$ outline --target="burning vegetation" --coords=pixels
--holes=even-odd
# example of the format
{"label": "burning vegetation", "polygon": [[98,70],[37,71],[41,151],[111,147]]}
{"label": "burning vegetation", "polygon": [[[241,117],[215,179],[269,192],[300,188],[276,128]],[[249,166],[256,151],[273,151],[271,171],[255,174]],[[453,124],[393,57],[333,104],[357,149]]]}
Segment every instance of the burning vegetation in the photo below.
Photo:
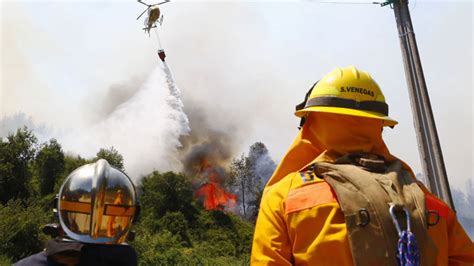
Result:
{"label": "burning vegetation", "polygon": [[257,214],[262,190],[264,185],[272,173],[276,166],[271,158],[267,149],[263,143],[257,142],[251,146],[248,155],[243,154],[239,157],[235,147],[233,138],[230,130],[215,129],[207,121],[204,114],[198,110],[185,110],[189,117],[191,131],[190,134],[179,139],[183,146],[181,150],[182,160],[185,174],[193,178],[194,192],[194,197],[200,201],[206,210],[230,211],[249,220],[254,220]]}
{"label": "burning vegetation", "polygon": [[201,180],[206,180],[206,182],[198,187],[194,195],[198,198],[202,198],[203,202],[203,205],[206,210],[224,210],[225,207],[233,208],[236,204],[237,200],[237,196],[233,194],[228,192],[223,188],[221,184],[222,180],[221,176],[215,168],[211,164],[208,160],[202,159],[200,162],[201,167],[200,168],[199,175]]}
{"label": "burning vegetation", "polygon": [[232,192],[233,181],[229,173],[228,167],[232,159],[234,148],[234,142],[230,135],[226,131],[219,129],[214,129],[208,121],[203,113],[198,110],[185,110],[188,114],[191,131],[189,135],[183,136],[180,140],[183,146],[181,150],[183,167],[186,175],[192,177],[195,190],[194,194],[195,198],[201,201],[206,210],[234,211],[238,200],[237,196]]}
{"label": "burning vegetation", "polygon": [[189,151],[184,160],[185,173],[192,178],[195,189],[195,197],[202,201],[204,208],[208,210],[220,210],[231,209],[235,207],[237,200],[237,196],[229,191],[232,184],[230,177],[225,168],[228,158],[225,153],[220,144],[219,138],[214,138],[213,141],[206,141],[202,143],[191,146]]}

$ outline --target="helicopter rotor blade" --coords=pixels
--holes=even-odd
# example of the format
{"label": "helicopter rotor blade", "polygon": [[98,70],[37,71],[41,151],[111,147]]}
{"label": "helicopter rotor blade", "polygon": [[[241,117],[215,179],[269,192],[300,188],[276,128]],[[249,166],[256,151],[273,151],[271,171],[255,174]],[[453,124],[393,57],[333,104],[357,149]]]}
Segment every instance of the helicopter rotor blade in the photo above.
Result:
{"label": "helicopter rotor blade", "polygon": [[149,6],[147,7],[151,6],[145,3],[140,0],[137,0],[137,2],[147,6]]}
{"label": "helicopter rotor blade", "polygon": [[164,0],[164,1],[154,4],[149,5],[150,7],[153,6],[160,5],[171,1],[169,0]]}
{"label": "helicopter rotor blade", "polygon": [[137,18],[137,20],[142,16],[144,15],[146,11],[148,11],[149,8],[145,9]]}

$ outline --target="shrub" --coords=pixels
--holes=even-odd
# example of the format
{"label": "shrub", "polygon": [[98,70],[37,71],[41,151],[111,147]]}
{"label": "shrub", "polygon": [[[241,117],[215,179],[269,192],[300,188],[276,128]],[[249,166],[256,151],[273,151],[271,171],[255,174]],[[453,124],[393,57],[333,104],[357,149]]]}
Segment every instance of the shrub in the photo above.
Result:
{"label": "shrub", "polygon": [[190,180],[185,175],[168,172],[162,174],[156,171],[143,179],[141,187],[142,193],[140,199],[144,216],[151,215],[156,219],[163,217],[168,212],[180,212],[185,216],[188,221],[192,220],[196,212],[196,210],[193,204],[193,191]]}
{"label": "shrub", "polygon": [[0,253],[14,261],[38,252],[43,249],[44,243],[47,239],[45,235],[41,233],[41,227],[47,222],[48,218],[42,208],[30,202],[29,207],[24,207],[19,199],[18,200],[10,201],[5,205],[0,205]]}
{"label": "shrub", "polygon": [[179,240],[188,246],[190,245],[190,240],[188,234],[188,224],[186,219],[184,215],[180,212],[167,212],[163,217],[158,220],[158,225],[161,230],[166,230],[170,232],[175,236],[179,237]]}

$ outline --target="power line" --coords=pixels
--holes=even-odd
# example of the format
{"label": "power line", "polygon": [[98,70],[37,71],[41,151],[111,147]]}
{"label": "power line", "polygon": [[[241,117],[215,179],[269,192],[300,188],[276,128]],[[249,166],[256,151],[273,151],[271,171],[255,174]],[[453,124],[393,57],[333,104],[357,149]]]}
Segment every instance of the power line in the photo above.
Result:
{"label": "power line", "polygon": [[347,2],[343,1],[345,2],[329,1],[322,1],[318,3],[329,4],[372,4],[370,5],[374,4],[378,4],[378,5],[382,3],[380,2]]}

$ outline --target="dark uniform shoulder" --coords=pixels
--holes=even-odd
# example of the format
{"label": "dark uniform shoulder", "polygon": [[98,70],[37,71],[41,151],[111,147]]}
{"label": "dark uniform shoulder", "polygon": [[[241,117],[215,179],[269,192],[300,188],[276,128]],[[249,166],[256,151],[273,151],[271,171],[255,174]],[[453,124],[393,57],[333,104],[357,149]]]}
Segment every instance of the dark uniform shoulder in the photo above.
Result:
{"label": "dark uniform shoulder", "polygon": [[80,261],[80,265],[86,265],[90,266],[94,265],[98,265],[123,266],[137,266],[137,254],[135,250],[130,246],[125,244],[117,245],[107,245],[91,244],[87,244],[82,248]]}
{"label": "dark uniform shoulder", "polygon": [[13,264],[13,266],[58,266],[60,265],[49,259],[44,251],[43,251],[41,252],[40,252],[25,258]]}
{"label": "dark uniform shoulder", "polygon": [[[69,257],[74,257],[78,255],[79,265],[96,266],[137,266],[137,254],[133,247],[125,244],[117,245],[86,244],[70,242],[49,241],[47,246],[51,248],[46,250],[50,253],[44,251],[33,255],[23,259],[14,264],[16,266],[58,266],[64,264],[57,263],[55,260],[64,262]],[[79,252],[73,244],[80,244]]]}

